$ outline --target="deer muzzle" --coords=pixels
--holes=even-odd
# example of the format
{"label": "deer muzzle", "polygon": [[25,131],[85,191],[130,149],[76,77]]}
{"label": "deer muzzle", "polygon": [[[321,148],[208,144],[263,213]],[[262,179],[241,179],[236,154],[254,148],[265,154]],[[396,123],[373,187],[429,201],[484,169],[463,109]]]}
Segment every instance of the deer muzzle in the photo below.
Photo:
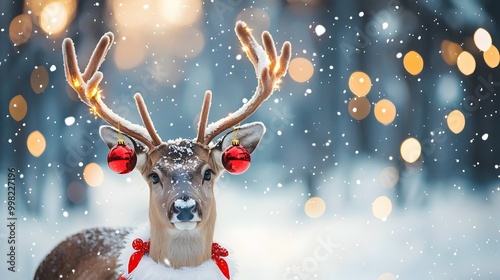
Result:
{"label": "deer muzzle", "polygon": [[192,198],[188,196],[182,196],[182,197],[175,199],[172,204],[170,210],[172,214],[170,221],[178,230],[191,230],[195,228],[201,220],[199,207],[197,202]]}

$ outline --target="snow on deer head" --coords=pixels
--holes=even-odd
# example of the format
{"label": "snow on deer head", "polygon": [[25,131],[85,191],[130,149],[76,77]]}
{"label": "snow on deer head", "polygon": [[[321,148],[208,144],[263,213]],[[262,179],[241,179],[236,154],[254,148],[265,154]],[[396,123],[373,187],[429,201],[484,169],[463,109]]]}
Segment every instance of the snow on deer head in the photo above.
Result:
{"label": "snow on deer head", "polygon": [[[109,31],[101,38],[92,55],[85,71],[81,73],[78,67],[73,41],[67,37],[63,43],[63,52],[65,71],[68,82],[78,94],[81,101],[89,106],[95,114],[111,125],[100,128],[101,137],[109,148],[113,147],[121,136],[128,147],[133,147],[138,157],[136,169],[140,171],[150,189],[149,219],[151,228],[150,237],[150,256],[155,262],[164,263],[168,259],[168,265],[174,268],[199,265],[210,258],[216,217],[216,204],[213,191],[215,183],[224,169],[221,160],[222,152],[231,145],[233,130],[238,129],[238,141],[251,153],[256,149],[266,129],[262,123],[257,122],[235,127],[256,111],[271,94],[287,71],[291,53],[291,46],[288,41],[283,44],[280,57],[277,55],[273,40],[269,32],[263,32],[262,37],[263,47],[256,41],[247,25],[241,21],[236,24],[235,31],[247,55],[254,66],[259,84],[252,98],[240,108],[231,114],[207,126],[212,94],[209,90],[205,94],[200,116],[197,136],[193,139],[183,139],[162,141],[154,127],[143,99],[140,93],[134,94],[135,101],[144,126],[133,124],[116,114],[103,103],[99,86],[104,75],[98,70],[113,42],[114,36]],[[211,140],[228,130],[222,138],[215,143]]]}

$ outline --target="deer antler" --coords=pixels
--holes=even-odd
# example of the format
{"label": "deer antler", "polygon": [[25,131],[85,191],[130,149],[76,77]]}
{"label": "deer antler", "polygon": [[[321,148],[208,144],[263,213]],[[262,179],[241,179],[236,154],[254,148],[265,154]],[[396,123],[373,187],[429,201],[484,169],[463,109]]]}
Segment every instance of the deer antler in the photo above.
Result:
{"label": "deer antler", "polygon": [[243,21],[238,21],[235,28],[236,33],[247,55],[254,66],[258,80],[258,84],[254,94],[250,100],[236,111],[230,115],[215,122],[206,127],[209,113],[211,98],[211,91],[206,91],[198,129],[197,141],[205,145],[211,142],[211,140],[225,130],[239,123],[247,118],[255,112],[261,105],[265,101],[272,95],[274,89],[277,88],[282,76],[286,74],[291,55],[291,45],[288,41],[283,44],[280,57],[277,55],[272,36],[266,30],[262,34],[262,39],[264,48],[258,44],[247,25]]}
{"label": "deer antler", "polygon": [[109,32],[102,36],[93,53],[84,72],[82,74],[79,69],[73,41],[69,38],[65,38],[62,45],[64,65],[67,82],[77,93],[81,101],[91,108],[91,111],[117,129],[120,125],[120,130],[124,133],[144,143],[150,149],[162,143],[160,138],[157,133],[149,116],[147,108],[140,93],[136,93],[134,97],[140,115],[145,127],[132,123],[116,114],[101,100],[101,91],[98,87],[103,78],[103,74],[98,70],[113,42],[114,38],[113,33]]}

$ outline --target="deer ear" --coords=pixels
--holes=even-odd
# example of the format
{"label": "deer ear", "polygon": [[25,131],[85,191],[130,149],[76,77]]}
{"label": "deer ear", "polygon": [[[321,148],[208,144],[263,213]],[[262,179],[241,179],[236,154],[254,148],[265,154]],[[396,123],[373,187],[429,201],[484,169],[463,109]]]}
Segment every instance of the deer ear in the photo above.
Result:
{"label": "deer ear", "polygon": [[[147,153],[149,149],[144,143],[123,133],[121,133],[123,139],[126,145],[133,148],[137,156],[137,166],[140,167],[145,161]],[[110,149],[116,145],[118,140],[120,136],[120,132],[115,128],[107,125],[100,126],[99,133],[101,138],[105,143],[109,149]]]}
{"label": "deer ear", "polygon": [[260,122],[251,122],[253,123],[246,124],[236,128],[229,132],[218,141],[211,151],[212,157],[214,161],[218,166],[222,168],[222,164],[221,160],[222,152],[226,150],[231,145],[231,142],[234,138],[235,131],[238,130],[236,138],[238,139],[241,146],[245,147],[249,153],[253,153],[257,147],[261,140],[266,130],[264,124]]}

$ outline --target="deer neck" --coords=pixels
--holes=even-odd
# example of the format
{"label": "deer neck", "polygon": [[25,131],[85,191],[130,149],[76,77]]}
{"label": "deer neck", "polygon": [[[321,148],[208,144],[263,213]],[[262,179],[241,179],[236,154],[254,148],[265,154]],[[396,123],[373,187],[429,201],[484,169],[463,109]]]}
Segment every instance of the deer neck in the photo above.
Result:
{"label": "deer neck", "polygon": [[203,226],[201,222],[194,230],[179,230],[165,225],[158,219],[154,215],[150,215],[151,230],[150,235],[150,257],[156,262],[177,269],[183,267],[193,267],[198,266],[211,258],[211,251],[213,240],[214,228],[214,224]]}

